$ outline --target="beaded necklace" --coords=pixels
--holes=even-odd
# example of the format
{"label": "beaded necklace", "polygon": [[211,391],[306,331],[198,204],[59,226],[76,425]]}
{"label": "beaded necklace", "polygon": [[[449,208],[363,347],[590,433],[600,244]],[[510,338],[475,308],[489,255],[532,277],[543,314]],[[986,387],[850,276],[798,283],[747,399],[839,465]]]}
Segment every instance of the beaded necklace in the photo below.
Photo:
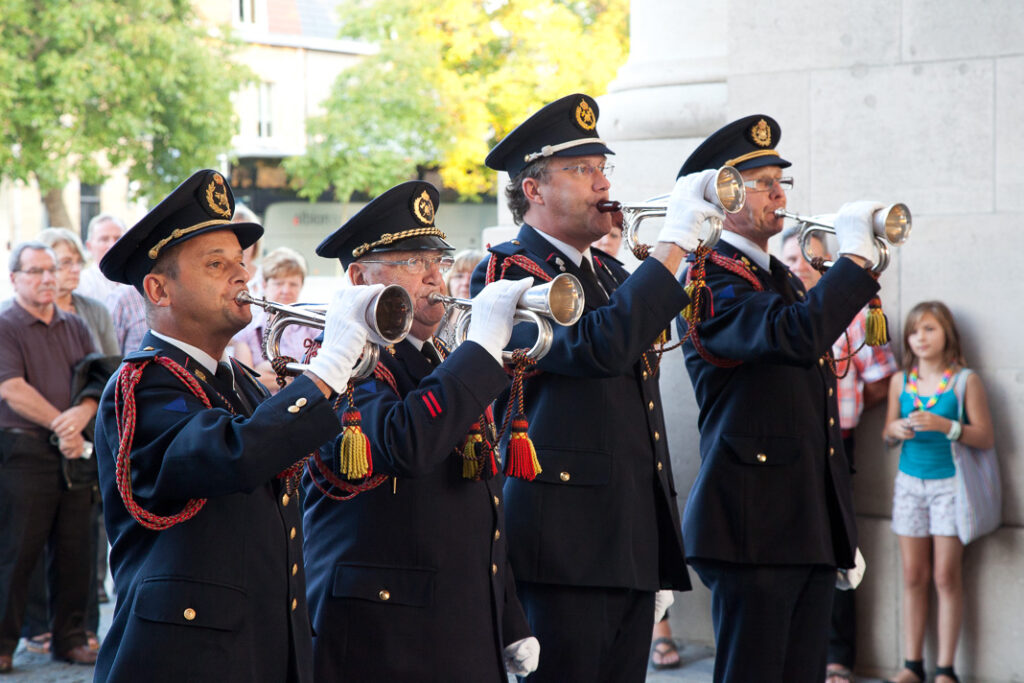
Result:
{"label": "beaded necklace", "polygon": [[909,373],[906,384],[906,391],[913,399],[915,410],[927,410],[933,407],[937,402],[941,394],[947,389],[953,374],[952,366],[948,366],[941,378],[938,386],[935,392],[928,400],[926,404],[923,404],[919,395],[918,384],[918,367],[915,365]]}

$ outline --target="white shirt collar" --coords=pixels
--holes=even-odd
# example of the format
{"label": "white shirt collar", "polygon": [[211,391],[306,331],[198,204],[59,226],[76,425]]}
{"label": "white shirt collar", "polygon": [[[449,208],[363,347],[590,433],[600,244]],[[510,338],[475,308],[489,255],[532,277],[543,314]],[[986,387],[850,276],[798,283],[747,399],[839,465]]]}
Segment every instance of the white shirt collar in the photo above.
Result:
{"label": "white shirt collar", "polygon": [[747,238],[737,233],[723,229],[721,238],[741,251],[763,269],[770,272],[770,258],[769,254],[756,244]]}
{"label": "white shirt collar", "polygon": [[[154,336],[175,346],[189,355],[197,361],[212,374],[216,374],[218,363],[215,359],[204,351],[195,346],[152,330],[150,330]],[[228,361],[228,356],[225,349],[225,352],[221,359],[223,361]]]}
{"label": "white shirt collar", "polygon": [[421,340],[415,337],[411,334],[406,334],[405,340],[409,342],[418,350],[422,350],[422,348],[425,340]]}
{"label": "white shirt collar", "polygon": [[548,234],[535,227],[536,232],[571,260],[576,267],[579,268],[583,258],[587,258],[593,270],[593,258],[589,247],[582,253],[574,247]]}

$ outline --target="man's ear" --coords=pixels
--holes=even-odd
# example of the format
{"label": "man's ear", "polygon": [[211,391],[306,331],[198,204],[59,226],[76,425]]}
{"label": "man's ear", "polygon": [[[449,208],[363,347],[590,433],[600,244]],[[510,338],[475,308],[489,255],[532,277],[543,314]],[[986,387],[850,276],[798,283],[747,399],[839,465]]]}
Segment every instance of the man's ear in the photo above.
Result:
{"label": "man's ear", "polygon": [[541,184],[537,178],[527,178],[522,181],[522,191],[527,200],[532,203],[544,205],[544,201],[541,192]]}
{"label": "man's ear", "polygon": [[167,283],[168,279],[166,275],[150,273],[144,277],[143,283],[144,295],[153,305],[160,307],[167,307],[171,305],[171,297],[167,287]]}
{"label": "man's ear", "polygon": [[366,279],[366,267],[358,262],[354,262],[347,268],[347,274],[350,282],[354,285],[364,285],[369,284]]}

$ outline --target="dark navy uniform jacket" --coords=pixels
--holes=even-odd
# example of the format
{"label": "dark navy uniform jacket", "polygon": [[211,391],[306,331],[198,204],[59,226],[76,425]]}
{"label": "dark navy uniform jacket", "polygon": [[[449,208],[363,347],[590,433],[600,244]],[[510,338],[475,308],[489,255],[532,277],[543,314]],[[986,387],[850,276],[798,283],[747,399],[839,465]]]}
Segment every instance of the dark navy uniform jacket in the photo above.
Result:
{"label": "dark navy uniform jacket", "polygon": [[[842,446],[834,376],[824,355],[880,287],[868,272],[848,259],[840,259],[809,293],[777,258],[771,257],[771,273],[751,263],[752,271],[764,288],[759,293],[745,278],[707,261],[707,282],[713,294],[714,316],[698,326],[700,342],[712,355],[744,362],[733,368],[718,367],[701,358],[690,341],[683,346],[699,409],[701,466],[685,508],[683,531],[690,557],[749,564],[818,564],[851,567],[857,540],[847,461]],[[732,259],[743,253],[721,240],[714,250]]]}
{"label": "dark navy uniform jacket", "polygon": [[[584,281],[586,308],[580,321],[569,327],[554,325],[552,350],[537,364],[542,373],[526,381],[525,408],[542,473],[533,481],[508,478],[505,487],[511,558],[516,580],[565,585],[623,588],[653,591],[663,588],[689,590],[679,518],[654,354],[644,353],[688,301],[683,288],[660,262],[645,262],[631,275],[611,257],[593,248],[598,279],[611,298]],[[524,225],[516,239],[490,248],[500,262],[495,276],[501,277],[500,259],[516,254],[529,258],[551,277],[563,271],[581,277],[578,267],[530,226]],[[516,326],[512,347],[531,346],[536,328],[523,324]],[[484,288],[487,260],[474,271],[471,289],[474,295]],[[496,421],[501,424],[507,400],[507,391],[496,403]],[[506,278],[519,279],[530,275],[515,265],[507,271]]]}
{"label": "dark navy uniform jacket", "polygon": [[[394,346],[394,355],[382,350],[381,363],[393,374],[398,394],[385,382],[374,378],[358,384],[354,395],[371,448],[374,474],[389,474],[392,479],[347,501],[337,501],[324,496],[307,475],[305,479],[305,554],[311,615],[314,628],[314,669],[317,680],[352,683],[454,681],[505,683],[502,648],[530,635],[507,562],[500,473],[491,480],[473,481],[462,477],[462,456],[455,452],[486,407],[508,383],[507,375],[486,350],[471,341],[463,344],[435,369],[408,340]],[[321,449],[322,460],[336,471],[338,442]],[[329,485],[318,475],[319,485]]]}
{"label": "dark navy uniform jacket", "polygon": [[173,359],[195,377],[214,407],[206,409],[178,378],[162,367],[150,363],[136,389],[137,417],[130,461],[135,500],[146,510],[161,515],[177,514],[191,497],[209,499],[194,518],[162,531],[148,530],[130,516],[117,489],[115,467],[118,444],[112,378],[101,399],[96,425],[96,446],[107,531],[112,544],[110,562],[117,593],[113,623],[103,643],[95,672],[95,681],[157,682],[206,681],[268,682],[312,680],[311,640],[302,567],[299,503],[296,496],[287,496],[276,475],[337,434],[341,426],[329,402],[311,380],[301,376],[272,398],[237,365],[235,373],[239,390],[256,411],[251,414],[229,384],[215,377],[183,351],[148,332],[142,343],[147,350],[129,354],[126,360],[162,355]]}

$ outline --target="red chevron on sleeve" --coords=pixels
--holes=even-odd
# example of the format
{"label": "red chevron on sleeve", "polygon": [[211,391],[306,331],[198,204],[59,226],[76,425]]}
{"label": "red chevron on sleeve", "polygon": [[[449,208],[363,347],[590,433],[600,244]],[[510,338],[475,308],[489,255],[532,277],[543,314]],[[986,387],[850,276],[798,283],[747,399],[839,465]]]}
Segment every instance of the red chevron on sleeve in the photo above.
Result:
{"label": "red chevron on sleeve", "polygon": [[443,412],[438,402],[431,391],[428,391],[421,397],[432,417],[436,417]]}

